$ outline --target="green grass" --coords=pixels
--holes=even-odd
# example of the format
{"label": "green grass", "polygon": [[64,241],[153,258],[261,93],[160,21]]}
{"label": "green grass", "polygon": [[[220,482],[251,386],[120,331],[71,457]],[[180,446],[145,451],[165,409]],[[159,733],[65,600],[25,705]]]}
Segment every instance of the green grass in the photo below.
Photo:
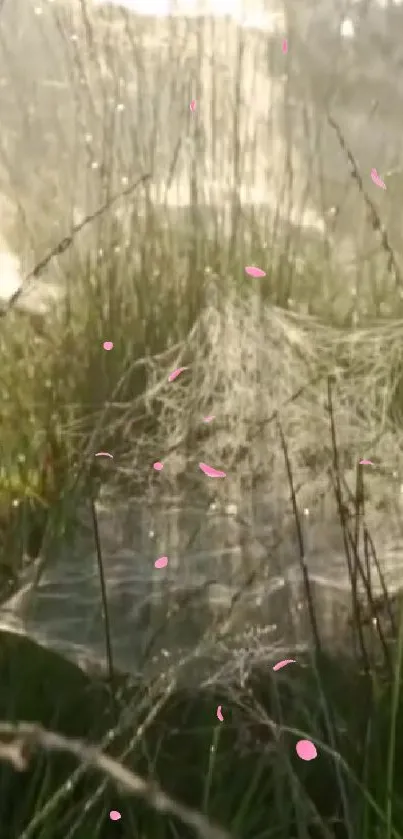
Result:
{"label": "green grass", "polygon": [[[372,619],[378,617],[363,547],[353,528],[364,511],[351,480],[360,457],[372,458],[380,467],[365,481],[370,521],[360,522],[367,537],[374,517],[390,531],[396,494],[389,478],[402,470],[402,302],[398,267],[387,239],[379,240],[379,217],[357,176],[342,135],[339,139],[364,211],[369,212],[373,258],[362,260],[358,232],[354,258],[346,265],[340,255],[343,243],[287,224],[266,208],[239,208],[238,194],[245,160],[259,173],[254,139],[241,144],[251,95],[236,82],[245,74],[257,87],[261,53],[258,41],[232,42],[229,79],[215,66],[218,93],[212,90],[202,58],[210,36],[198,28],[168,33],[166,52],[146,45],[148,21],[109,52],[109,74],[100,75],[97,59],[105,56],[105,32],[91,17],[92,47],[85,21],[73,19],[80,37],[75,42],[62,15],[58,30],[66,52],[69,94],[51,97],[42,78],[35,131],[51,111],[49,147],[22,153],[32,139],[20,129],[21,172],[9,170],[11,195],[20,207],[8,234],[17,252],[29,257],[29,270],[51,282],[61,271],[67,297],[47,318],[26,316],[13,306],[0,321],[0,598],[3,602],[21,585],[27,567],[39,551],[47,562],[78,533],[80,512],[105,487],[112,497],[155,502],[156,490],[150,476],[153,460],[164,459],[168,493],[226,502],[239,484],[245,509],[259,479],[269,503],[293,500],[294,528],[302,505],[319,511],[319,482],[330,470],[347,558],[368,585],[365,598]],[[182,664],[178,662],[134,685],[109,662],[112,687],[96,681],[56,656],[17,638],[0,640],[0,720],[39,724],[39,732],[0,730],[11,750],[0,749],[0,839],[111,839],[186,839],[194,836],[178,802],[240,839],[395,839],[403,836],[402,632],[393,644],[363,640],[360,614],[354,612],[350,636],[343,624],[331,650],[321,648],[321,623],[310,654],[286,650],[298,663],[273,674],[277,654],[262,647],[255,661],[230,614],[221,615]],[[147,174],[168,188],[176,173],[176,129],[195,139],[187,176],[191,205],[182,212],[154,202],[149,181],[130,193],[121,173]],[[229,137],[225,215],[205,205],[202,188],[205,162],[203,141],[220,150],[224,127]],[[131,125],[120,131],[107,118],[120,96],[118,81],[124,63],[139,73]],[[223,103],[221,117],[192,133],[178,103],[189,100],[189,87],[197,99],[200,90]],[[230,490],[197,484],[190,469],[201,460],[228,467]],[[115,785],[117,770],[70,740],[101,743],[109,754],[148,781],[143,788],[129,775]],[[263,543],[264,561],[247,567],[243,580],[232,574],[241,593],[249,573],[263,586],[270,572],[270,546]],[[222,638],[230,649],[231,675],[221,679],[208,658]],[[82,139],[86,129],[97,135],[93,155],[102,163],[99,181],[86,160]],[[295,743],[304,736],[315,741],[319,757],[306,765],[296,757]],[[278,211],[290,188],[285,171],[278,174]],[[262,266],[267,275],[257,282],[244,275],[247,264]],[[149,80],[167,96],[150,109]],[[168,373],[181,364],[190,371],[170,386]],[[84,206],[89,218],[82,228],[74,222],[74,211]],[[69,739],[56,745],[42,730],[56,730]],[[113,465],[93,458],[98,450],[113,452]],[[213,412],[218,420],[206,430],[200,417]],[[192,48],[182,67],[182,45],[188,36]],[[119,824],[108,821],[110,808],[123,812]],[[169,802],[155,795],[154,782],[169,796]],[[102,350],[103,340],[114,341],[113,352]],[[304,602],[309,604],[310,586],[305,579]],[[269,133],[263,142],[266,157],[271,149]],[[203,820],[201,835],[215,836]],[[6,141],[0,157],[7,170]],[[37,43],[34,53],[51,58]],[[221,703],[224,723],[214,714]],[[56,257],[40,262],[53,249]],[[215,172],[222,165],[216,151]]]}
{"label": "green grass", "polygon": [[[119,809],[123,818],[117,829],[120,836],[185,837],[194,835],[185,822],[180,805],[202,815],[232,836],[253,837],[369,837],[402,835],[401,688],[384,677],[365,676],[348,657],[327,655],[316,659],[299,654],[295,664],[276,674],[271,671],[276,658],[270,658],[251,670],[243,686],[235,682],[195,688],[130,685],[120,689],[122,716],[107,750],[110,756],[122,759],[127,769],[143,777],[151,784],[131,797],[133,777],[127,775],[116,788],[112,778],[116,767],[85,767],[86,761],[96,765],[100,757],[81,752],[82,769],[76,772],[73,759],[56,753],[75,749],[76,739],[60,745],[48,744],[40,729],[29,736],[23,730],[9,731],[7,739],[26,760],[25,772],[3,766],[0,778],[2,790],[1,813],[9,836],[82,837],[89,833],[101,837],[110,835],[109,809]],[[9,675],[2,697],[2,716],[14,723],[16,717],[48,726],[69,737],[98,741],[109,728],[107,694],[96,684],[86,686],[85,676],[64,671],[53,654],[30,652],[31,666],[23,665],[23,650],[13,643],[11,656],[3,634],[2,675]],[[313,740],[319,756],[308,764],[296,757],[295,746],[300,738]],[[151,797],[158,784],[170,799],[170,804],[162,806]],[[25,677],[30,676],[30,696],[20,688]],[[222,704],[224,723],[216,721],[216,705]],[[203,828],[200,835],[213,836],[213,832]],[[80,715],[74,711],[79,702]]]}

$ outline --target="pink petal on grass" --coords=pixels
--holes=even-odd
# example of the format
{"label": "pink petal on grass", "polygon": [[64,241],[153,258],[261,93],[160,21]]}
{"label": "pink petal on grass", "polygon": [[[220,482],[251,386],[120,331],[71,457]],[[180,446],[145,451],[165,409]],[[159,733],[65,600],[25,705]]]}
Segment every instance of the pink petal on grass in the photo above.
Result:
{"label": "pink petal on grass", "polygon": [[154,566],[154,567],[158,569],[166,567],[168,563],[168,557],[166,556],[161,556],[155,561]]}
{"label": "pink petal on grass", "polygon": [[273,671],[276,671],[281,669],[287,665],[291,663],[295,663],[295,660],[291,659],[286,659],[279,662],[275,665],[273,667]]}
{"label": "pink petal on grass", "polygon": [[163,470],[162,469],[164,468],[164,464],[161,462],[158,461],[153,464],[153,466],[154,470],[158,472]]}
{"label": "pink petal on grass", "polygon": [[199,467],[203,473],[210,477],[215,478],[222,478],[226,477],[226,473],[223,471],[217,470],[210,466],[204,463],[200,462]]}
{"label": "pink petal on grass", "polygon": [[169,375],[168,380],[170,382],[174,381],[182,372],[188,369],[188,367],[184,366],[186,367],[181,367],[176,369]]}
{"label": "pink petal on grass", "polygon": [[317,757],[317,750],[314,744],[309,740],[299,740],[296,745],[296,751],[301,760],[309,761]]}
{"label": "pink petal on grass", "polygon": [[245,271],[248,275],[253,277],[258,278],[266,276],[266,272],[259,268],[254,266],[245,266]]}

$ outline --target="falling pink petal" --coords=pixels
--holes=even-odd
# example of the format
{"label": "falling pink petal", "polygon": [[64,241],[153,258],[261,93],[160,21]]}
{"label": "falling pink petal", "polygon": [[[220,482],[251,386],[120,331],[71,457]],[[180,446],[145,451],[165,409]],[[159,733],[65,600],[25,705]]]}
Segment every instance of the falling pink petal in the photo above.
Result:
{"label": "falling pink petal", "polygon": [[188,367],[184,366],[185,367],[180,367],[176,369],[171,373],[170,374],[168,378],[169,382],[171,382],[175,380],[182,372],[188,369]]}
{"label": "falling pink petal", "polygon": [[153,466],[154,470],[158,472],[162,471],[163,467],[164,469],[164,464],[161,462],[158,461],[153,464]]}
{"label": "falling pink petal", "polygon": [[386,186],[375,168],[374,168],[372,169],[371,170],[371,178],[374,184],[379,187],[385,190],[386,190]]}
{"label": "falling pink petal", "polygon": [[196,109],[196,101],[192,99],[189,106],[191,111],[194,112]]}
{"label": "falling pink petal", "polygon": [[309,740],[299,740],[296,745],[296,751],[298,755],[301,759],[305,761],[309,761],[317,757],[317,750],[314,744]]}
{"label": "falling pink petal", "polygon": [[166,556],[161,556],[155,561],[154,566],[158,569],[166,567],[168,563],[168,557]]}
{"label": "falling pink petal", "polygon": [[365,459],[361,460],[358,462],[362,465],[374,465],[372,461]]}
{"label": "falling pink petal", "polygon": [[205,423],[209,423],[215,419],[215,416],[213,415],[209,415],[205,417],[204,416],[203,420]]}
{"label": "falling pink petal", "polygon": [[259,268],[254,266],[245,266],[245,271],[248,275],[253,277],[258,278],[266,276],[266,272]]}
{"label": "falling pink petal", "polygon": [[291,663],[295,663],[295,660],[291,659],[286,659],[279,662],[275,665],[273,666],[273,670],[276,671],[281,669],[287,665]]}
{"label": "falling pink petal", "polygon": [[210,477],[215,478],[222,478],[226,477],[226,472],[218,470],[204,463],[200,462],[199,467],[203,473]]}
{"label": "falling pink petal", "polygon": [[282,43],[282,50],[285,55],[288,51],[288,44],[286,39],[284,39]]}
{"label": "falling pink petal", "polygon": [[109,341],[105,341],[103,344],[103,348],[108,351],[112,350],[113,346],[114,346],[113,342]]}
{"label": "falling pink petal", "polygon": [[224,718],[222,714],[222,707],[220,704],[217,708],[216,715],[218,719],[220,722],[224,721]]}
{"label": "falling pink petal", "polygon": [[121,815],[119,811],[115,810],[111,810],[109,814],[109,816],[112,821],[116,821],[121,819]]}
{"label": "falling pink petal", "polygon": [[113,459],[113,455],[107,452],[99,452],[95,454],[96,457],[103,456],[108,457]]}

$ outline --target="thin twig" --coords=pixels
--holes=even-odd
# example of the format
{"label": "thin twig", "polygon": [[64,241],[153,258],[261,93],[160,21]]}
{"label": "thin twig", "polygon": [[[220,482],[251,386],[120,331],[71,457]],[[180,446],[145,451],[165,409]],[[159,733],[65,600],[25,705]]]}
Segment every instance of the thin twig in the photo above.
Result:
{"label": "thin twig", "polygon": [[335,132],[339,143],[348,160],[351,176],[357,185],[359,191],[364,201],[370,223],[375,233],[379,238],[381,246],[387,257],[387,268],[389,272],[394,278],[396,286],[403,292],[403,279],[392,248],[386,229],[381,220],[378,212],[373,202],[366,191],[357,163],[337,122],[328,114],[327,119],[329,124]]}
{"label": "thin twig", "polygon": [[[41,809],[36,811],[26,829],[20,835],[19,839],[30,839],[37,835],[36,829],[47,820],[61,803],[76,786],[85,773],[85,765],[81,763],[72,774],[44,804]],[[162,694],[155,702],[149,710],[145,720],[139,725],[135,733],[131,738],[129,745],[120,756],[122,760],[129,755],[138,744],[148,728],[155,720],[159,712],[170,698],[176,686],[177,681],[175,677],[169,681]],[[117,725],[112,728],[103,738],[101,742],[101,748],[108,748],[126,728],[125,715],[121,716]],[[92,805],[104,792],[106,781],[104,780],[100,785],[87,804],[88,812]],[[161,675],[156,681],[156,689],[163,678]],[[133,728],[133,717],[129,727]]]}
{"label": "thin twig", "polygon": [[123,190],[112,196],[92,213],[88,215],[79,223],[75,224],[72,228],[71,234],[65,237],[56,244],[34,267],[26,276],[20,287],[16,291],[9,300],[7,306],[0,310],[0,317],[4,317],[16,304],[28,285],[35,279],[39,277],[51,261],[56,257],[64,253],[72,244],[76,236],[89,224],[100,217],[112,207],[121,198],[129,195],[133,192],[142,184],[151,178],[151,172],[143,175]]}

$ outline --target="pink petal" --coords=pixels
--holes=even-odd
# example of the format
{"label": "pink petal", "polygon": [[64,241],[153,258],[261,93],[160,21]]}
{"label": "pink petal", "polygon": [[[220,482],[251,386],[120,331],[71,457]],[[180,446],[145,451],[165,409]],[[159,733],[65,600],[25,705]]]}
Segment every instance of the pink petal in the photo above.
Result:
{"label": "pink petal", "polygon": [[374,168],[372,169],[371,170],[371,177],[374,183],[374,184],[383,189],[387,189],[385,184],[379,175],[376,169]]}
{"label": "pink petal", "polygon": [[296,751],[298,755],[301,759],[305,761],[309,761],[317,757],[317,750],[314,744],[309,740],[299,740],[296,745]]}
{"label": "pink petal", "polygon": [[295,660],[291,659],[286,659],[279,662],[275,665],[273,667],[273,671],[276,671],[281,669],[290,663],[295,663]]}
{"label": "pink petal", "polygon": [[203,473],[210,477],[215,478],[222,478],[226,477],[226,473],[222,471],[214,469],[214,468],[204,463],[200,462],[199,467]]}
{"label": "pink petal", "polygon": [[156,561],[155,560],[154,567],[159,569],[162,568],[166,567],[168,563],[168,557],[166,556],[161,556]]}
{"label": "pink petal", "polygon": [[266,272],[259,268],[254,266],[245,266],[245,271],[248,275],[253,277],[258,278],[266,276]]}
{"label": "pink petal", "polygon": [[164,468],[164,464],[161,462],[158,461],[153,464],[153,466],[154,470],[159,472],[160,471]]}
{"label": "pink petal", "polygon": [[181,367],[176,369],[169,375],[168,380],[170,382],[174,381],[182,372],[188,369],[188,367],[184,366],[186,367]]}
{"label": "pink petal", "polygon": [[215,416],[213,415],[209,415],[205,417],[204,416],[203,421],[206,423],[210,423],[213,419],[214,421]]}

